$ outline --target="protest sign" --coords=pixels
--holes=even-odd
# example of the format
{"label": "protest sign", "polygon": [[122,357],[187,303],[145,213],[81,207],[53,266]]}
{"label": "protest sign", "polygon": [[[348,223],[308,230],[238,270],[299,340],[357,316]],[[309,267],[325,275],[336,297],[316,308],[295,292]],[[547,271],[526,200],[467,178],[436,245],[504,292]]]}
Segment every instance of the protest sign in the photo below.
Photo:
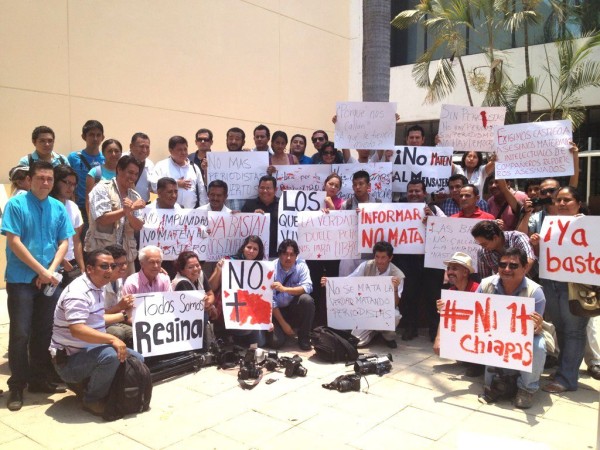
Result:
{"label": "protest sign", "polygon": [[407,190],[407,183],[413,179],[421,179],[425,182],[427,193],[448,192],[448,179],[451,175],[452,167],[452,148],[448,147],[418,147],[396,146],[392,176],[393,192],[405,193]]}
{"label": "protest sign", "polygon": [[209,211],[208,216],[210,239],[208,240],[206,258],[207,261],[217,261],[224,257],[228,257],[237,253],[245,238],[251,235],[258,235],[263,242],[265,250],[265,256],[268,257],[270,225],[270,214],[248,213],[238,213],[234,214]]}
{"label": "protest sign", "polygon": [[282,191],[289,190],[318,191],[323,190],[326,177],[331,174],[332,170],[331,165],[327,164],[318,164],[314,165],[308,164],[303,165],[288,165],[276,166],[277,171],[274,175],[277,181],[277,195],[280,196]]}
{"label": "protest sign", "polygon": [[494,127],[504,125],[506,109],[505,107],[475,107],[455,105],[442,105],[440,116],[439,133],[438,133],[442,143],[445,147],[451,147],[456,151],[466,152],[469,151],[494,152]]}
{"label": "protest sign", "polygon": [[326,195],[324,191],[315,191],[311,192],[307,191],[287,190],[283,192],[279,201],[278,224],[278,246],[284,239],[289,239],[298,240],[298,235],[297,231],[298,227],[298,220],[297,216],[299,211],[319,211],[325,207],[325,197]]}
{"label": "protest sign", "polygon": [[182,251],[194,251],[201,260],[205,260],[209,236],[207,232],[208,220],[207,211],[184,209],[157,209],[148,207],[141,211],[141,220],[145,223],[140,233],[140,248],[150,245],[155,245],[163,250],[163,259],[167,261],[175,260]]}
{"label": "protest sign", "polygon": [[262,330],[269,330],[271,324],[273,292],[271,288],[274,278],[274,263],[269,261],[235,260],[227,260],[223,266],[222,271],[222,303],[225,325],[227,329]]}
{"label": "protest sign", "polygon": [[335,329],[387,330],[395,330],[395,310],[394,289],[391,276],[377,276],[375,277],[342,277],[336,278],[328,277],[326,287],[327,325]]}
{"label": "protest sign", "polygon": [[426,228],[425,253],[424,266],[433,268],[446,269],[442,261],[450,259],[455,252],[464,252],[472,258],[473,267],[477,273],[477,252],[480,247],[470,233],[471,229],[480,220],[476,219],[440,217],[430,216],[427,221]]}
{"label": "protest sign", "polygon": [[540,278],[569,282],[596,285],[600,285],[600,232],[600,217],[594,216],[545,216],[540,233],[540,242],[539,265]]}
{"label": "protest sign", "polygon": [[226,182],[228,186],[228,199],[245,199],[256,198],[258,195],[258,186],[260,178],[267,174],[267,168],[269,164],[268,152],[250,152],[240,151],[238,152],[208,152],[207,157],[208,167],[207,171],[208,183],[215,180],[222,180]]}
{"label": "protest sign", "polygon": [[133,338],[135,349],[144,356],[155,356],[202,348],[204,324],[204,301],[205,293],[202,289],[197,291],[184,291],[138,294],[134,295],[135,306],[132,317]]}
{"label": "protest sign", "polygon": [[425,250],[425,226],[422,221],[424,214],[425,203],[359,203],[358,237],[359,241],[358,248],[359,253],[371,253],[374,244],[380,241],[386,241],[393,246],[395,254],[423,254]]}
{"label": "protest sign", "polygon": [[358,236],[358,216],[355,210],[333,210],[328,213],[324,213],[320,211],[304,211],[298,213],[298,243],[301,257],[306,260],[332,260],[355,259],[361,258],[357,250]]}
{"label": "protest sign", "polygon": [[351,198],[354,194],[352,186],[352,177],[357,171],[364,170],[369,173],[371,184],[371,194],[374,198],[379,199],[383,202],[392,202],[392,162],[383,162],[381,163],[364,163],[342,164],[332,164],[332,171],[338,173],[342,179],[342,187],[337,196],[346,199]]}
{"label": "protest sign", "polygon": [[534,299],[532,298],[448,290],[442,290],[443,310],[440,314],[440,357],[503,368],[514,369],[531,373],[533,358],[533,337],[534,325],[529,316],[534,310]]}
{"label": "protest sign", "polygon": [[518,178],[538,178],[562,176],[568,176],[574,174],[573,158],[570,152],[570,142],[572,138],[572,126],[570,120],[561,120],[559,121],[551,121],[509,125],[496,128],[495,139],[495,146],[497,157],[495,165],[495,174],[497,179]]}
{"label": "protest sign", "polygon": [[396,103],[382,102],[337,102],[336,107],[335,142],[337,148],[354,149],[388,149],[394,146],[396,126]]}

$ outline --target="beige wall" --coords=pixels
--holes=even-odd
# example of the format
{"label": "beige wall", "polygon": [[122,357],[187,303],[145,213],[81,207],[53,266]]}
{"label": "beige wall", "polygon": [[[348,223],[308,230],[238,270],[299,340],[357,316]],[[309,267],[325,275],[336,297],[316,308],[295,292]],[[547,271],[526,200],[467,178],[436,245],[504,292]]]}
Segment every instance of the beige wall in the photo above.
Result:
{"label": "beige wall", "polygon": [[297,132],[309,133],[318,128],[332,129],[331,117],[335,109],[335,102],[356,96],[357,73],[356,62],[358,0],[173,0],[169,1],[65,0],[0,0],[0,136],[0,182],[6,182],[8,171],[20,157],[31,151],[30,134],[35,126],[42,124],[52,127],[57,135],[55,150],[63,154],[82,148],[81,127],[87,119],[98,119],[104,124],[106,137],[116,138],[126,145],[134,131],[145,131],[152,139],[152,159],[156,161],[166,156],[168,137],[179,133],[192,142],[197,128],[208,127],[215,133],[214,149],[224,149],[225,130],[238,125],[247,132],[247,146],[253,146],[251,132],[258,123],[266,123],[272,130],[282,129],[290,135]]}

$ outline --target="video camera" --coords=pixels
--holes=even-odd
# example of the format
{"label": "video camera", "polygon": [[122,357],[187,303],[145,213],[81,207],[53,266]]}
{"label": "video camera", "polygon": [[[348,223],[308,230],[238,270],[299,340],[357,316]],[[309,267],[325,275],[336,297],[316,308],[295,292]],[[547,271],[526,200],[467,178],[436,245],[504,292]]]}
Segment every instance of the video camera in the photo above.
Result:
{"label": "video camera", "polygon": [[[393,360],[392,355],[389,353],[386,355],[368,354],[360,355],[354,364],[354,370],[356,374],[361,375],[376,374],[380,376],[391,371],[392,367],[391,363]],[[347,365],[353,364],[351,363]]]}
{"label": "video camera", "polygon": [[360,380],[361,376],[357,374],[351,374],[347,375],[343,375],[339,376],[332,382],[327,384],[323,384],[322,387],[332,390],[338,390],[339,392],[360,391]]}

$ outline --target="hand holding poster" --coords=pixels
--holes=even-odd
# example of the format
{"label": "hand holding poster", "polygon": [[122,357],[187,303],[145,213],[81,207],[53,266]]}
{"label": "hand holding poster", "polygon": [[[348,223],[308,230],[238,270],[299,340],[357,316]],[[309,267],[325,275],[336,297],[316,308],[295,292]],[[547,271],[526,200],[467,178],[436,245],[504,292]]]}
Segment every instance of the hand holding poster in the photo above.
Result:
{"label": "hand holding poster", "polygon": [[371,185],[371,195],[375,198],[388,203],[392,201],[392,162],[383,162],[381,163],[365,163],[343,164],[332,164],[332,171],[337,173],[342,179],[342,188],[338,194],[338,197],[345,199],[351,198],[354,194],[352,186],[352,176],[358,171],[363,170],[369,173]]}
{"label": "hand holding poster", "polygon": [[495,174],[498,179],[517,178],[540,178],[572,175],[574,172],[573,157],[570,151],[570,142],[572,138],[572,126],[570,121],[566,120],[539,122],[503,126],[496,129],[495,144],[497,159],[495,166]]}
{"label": "hand holding poster", "polygon": [[305,211],[298,213],[298,244],[302,258],[306,260],[332,260],[355,259],[361,258],[357,250],[358,234],[358,216],[355,210],[340,210],[327,213],[319,211]]}
{"label": "hand holding poster", "polygon": [[333,172],[330,164],[306,164],[304,165],[288,165],[276,166],[277,172],[273,175],[277,181],[277,196],[280,196],[283,191],[288,190],[319,191],[324,189],[325,178]]}
{"label": "hand holding poster", "polygon": [[476,107],[453,105],[442,105],[440,116],[439,135],[442,144],[446,147],[451,147],[456,151],[466,152],[475,150],[485,152],[490,152],[494,151],[494,127],[504,125],[506,109],[505,107]]}
{"label": "hand holding poster", "polygon": [[327,308],[327,324],[334,329],[388,330],[395,330],[395,311],[394,288],[391,276],[378,276],[376,277],[349,277],[327,278],[326,290]]}
{"label": "hand holding poster", "polygon": [[532,298],[448,290],[442,290],[442,299],[445,305],[440,317],[440,357],[498,367],[514,369],[531,373],[533,358],[533,323],[529,316],[534,310],[534,299]]}
{"label": "hand holding poster", "polygon": [[150,245],[155,245],[163,250],[163,260],[168,261],[175,260],[182,251],[194,251],[201,260],[205,260],[209,236],[207,232],[208,216],[206,211],[183,209],[176,210],[172,209],[156,209],[146,207],[141,213],[141,220],[145,223],[140,233],[140,248]]}
{"label": "hand holding poster", "polygon": [[257,213],[227,213],[208,211],[208,217],[210,238],[207,245],[207,250],[206,261],[217,261],[224,257],[228,257],[236,254],[243,242],[245,238],[251,235],[258,235],[263,242],[265,250],[265,255],[268,257],[270,225],[270,215]]}
{"label": "hand holding poster", "polygon": [[225,261],[222,270],[222,302],[225,325],[226,329],[262,330],[269,330],[272,322],[272,308],[273,292],[271,288],[274,274],[274,263],[269,261],[233,260]]}
{"label": "hand holding poster", "polygon": [[204,302],[205,292],[200,290],[139,294],[135,295],[135,306],[133,310],[132,321],[134,348],[144,356],[155,356],[202,348],[204,325]]}
{"label": "hand holding poster", "polygon": [[284,239],[289,239],[298,240],[298,235],[297,231],[298,227],[298,212],[303,211],[319,211],[325,207],[325,192],[321,191],[309,192],[305,191],[287,190],[283,192],[279,202],[278,223],[278,246]]}
{"label": "hand holding poster", "polygon": [[222,180],[226,182],[228,186],[228,199],[245,199],[256,198],[258,195],[258,187],[259,181],[262,176],[267,174],[267,168],[269,164],[268,152],[248,152],[240,151],[238,152],[208,152],[207,157],[208,167],[207,171],[208,183],[215,180]]}
{"label": "hand holding poster", "polygon": [[430,216],[427,221],[426,228],[425,255],[424,266],[433,268],[446,269],[446,265],[442,261],[450,259],[455,252],[464,252],[472,258],[473,266],[477,272],[477,252],[480,247],[470,233],[471,228],[480,221],[478,219],[460,218],[438,217]]}
{"label": "hand holding poster", "polygon": [[413,179],[422,179],[425,183],[427,193],[448,192],[448,179],[451,175],[452,167],[452,148],[448,147],[418,147],[396,146],[394,160],[392,178],[393,188],[393,192],[405,193],[407,190],[407,183]]}
{"label": "hand holding poster", "polygon": [[380,102],[337,102],[336,107],[335,142],[337,148],[356,149],[388,149],[394,146],[396,126],[396,103]]}
{"label": "hand holding poster", "polygon": [[374,244],[380,241],[386,241],[394,247],[394,254],[423,254],[425,250],[425,226],[423,222],[425,203],[360,203],[359,224],[358,228],[359,238],[359,253],[371,253]]}
{"label": "hand holding poster", "polygon": [[593,216],[546,216],[540,232],[540,245],[539,260],[540,278],[568,282],[596,285],[600,285],[600,232],[600,218]]}

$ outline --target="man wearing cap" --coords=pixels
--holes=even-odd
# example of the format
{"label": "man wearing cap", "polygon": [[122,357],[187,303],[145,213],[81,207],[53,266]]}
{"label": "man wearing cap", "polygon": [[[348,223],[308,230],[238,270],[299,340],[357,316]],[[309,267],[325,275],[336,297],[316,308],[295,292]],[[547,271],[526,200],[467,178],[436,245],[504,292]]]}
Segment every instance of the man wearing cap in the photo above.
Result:
{"label": "man wearing cap", "polygon": [[[475,272],[471,257],[467,254],[462,252],[455,252],[450,259],[443,261],[447,268],[446,272],[448,280],[451,285],[448,289],[451,290],[466,292],[476,292],[479,286],[478,283],[470,279],[470,275]],[[481,376],[484,372],[485,366],[466,362],[467,366],[466,375],[470,377]],[[439,356],[440,350],[440,331],[439,327],[434,341],[433,348],[434,352]],[[440,298],[437,302],[438,313],[442,311],[444,304]]]}

